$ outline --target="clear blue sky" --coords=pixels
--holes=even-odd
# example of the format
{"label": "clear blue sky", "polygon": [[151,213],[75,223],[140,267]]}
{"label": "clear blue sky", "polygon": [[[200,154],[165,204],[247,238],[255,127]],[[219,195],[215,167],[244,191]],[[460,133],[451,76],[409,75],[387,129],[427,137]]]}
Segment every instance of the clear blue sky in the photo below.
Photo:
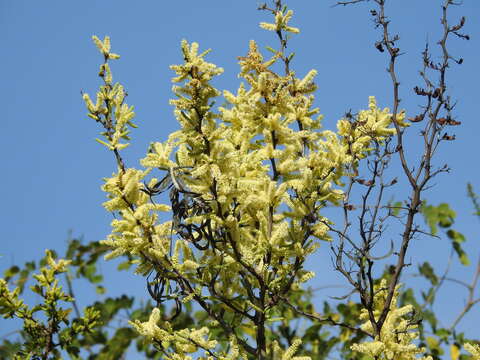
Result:
{"label": "clear blue sky", "polygon": [[[171,97],[170,64],[182,62],[179,47],[181,39],[199,42],[202,49],[213,48],[208,60],[225,68],[225,73],[216,84],[218,88],[234,90],[238,87],[236,56],[246,55],[249,39],[256,39],[262,47],[277,44],[273,34],[259,29],[258,25],[267,15],[256,10],[259,2],[251,0],[159,1],[148,0],[136,2],[122,0],[84,1],[50,1],[0,0],[0,42],[2,46],[0,94],[2,111],[0,152],[3,156],[0,217],[2,225],[0,270],[40,256],[46,248],[64,250],[68,229],[88,240],[103,239],[108,234],[111,217],[101,206],[105,196],[100,189],[102,177],[109,176],[116,168],[111,154],[94,141],[100,128],[88,117],[79,91],[95,92],[99,82],[97,75],[101,58],[91,41],[91,35],[111,35],[113,51],[123,56],[113,64],[114,79],[122,82],[129,92],[128,102],[135,106],[139,128],[134,131],[132,146],[124,153],[129,166],[138,166],[138,159],[144,155],[149,141],[164,140],[177,126],[168,101]],[[297,52],[293,66],[300,77],[313,67],[318,70],[317,103],[325,117],[325,127],[333,128],[337,120],[349,109],[356,111],[367,106],[368,95],[376,95],[380,106],[390,106],[391,94],[385,59],[371,44],[378,38],[368,12],[373,4],[332,8],[333,0],[291,0],[289,5],[296,12],[291,23],[302,30],[291,42],[291,49]],[[480,193],[478,146],[480,128],[478,114],[480,4],[478,0],[464,0],[464,6],[453,10],[450,15],[467,15],[466,31],[473,37],[470,42],[454,40],[449,47],[453,55],[465,57],[462,67],[454,66],[449,74],[452,94],[458,103],[455,113],[463,125],[454,129],[458,140],[444,145],[439,155],[439,164],[448,163],[453,171],[437,178],[427,197],[433,203],[448,202],[459,212],[458,230],[467,235],[471,259],[475,262],[479,254],[479,222],[470,215],[472,209],[465,195],[467,182],[472,182]],[[411,88],[419,83],[420,53],[427,37],[433,45],[439,37],[441,0],[392,0],[388,10],[392,18],[392,27],[402,35],[400,45],[405,54],[399,60],[402,104],[412,115],[418,108],[417,99],[412,96]],[[116,273],[113,266],[104,263],[101,268],[117,293],[127,290],[146,298],[143,280],[128,272]],[[441,266],[447,240],[423,239],[412,250],[412,259],[428,259]],[[442,313],[448,321],[456,314],[446,308],[460,309],[465,298],[461,288],[450,286],[443,292]],[[342,283],[331,276],[328,247],[323,246],[318,255],[322,263],[319,284]],[[478,308],[460,328],[467,330],[480,319]],[[457,275],[469,282],[473,269],[454,270]],[[446,294],[453,291],[456,297],[449,306]],[[321,292],[319,301],[331,293]],[[420,140],[412,136],[412,146]]]}

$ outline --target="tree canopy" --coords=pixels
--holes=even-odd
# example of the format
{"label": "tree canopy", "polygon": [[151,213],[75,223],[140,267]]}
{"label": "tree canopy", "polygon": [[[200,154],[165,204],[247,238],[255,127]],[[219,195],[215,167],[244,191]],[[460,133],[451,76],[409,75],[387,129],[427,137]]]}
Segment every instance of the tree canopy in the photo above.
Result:
{"label": "tree canopy", "polygon": [[[101,80],[96,96],[82,93],[89,115],[102,129],[97,141],[110,151],[118,169],[101,186],[107,198],[103,205],[113,216],[111,233],[103,241],[86,243],[72,238],[64,257],[48,250],[42,261],[11,267],[0,281],[0,313],[6,318],[20,318],[23,323],[20,341],[3,340],[0,356],[21,359],[83,358],[114,359],[125,357],[133,340],[143,357],[162,359],[265,359],[300,360],[333,358],[378,359],[440,359],[448,355],[452,359],[480,359],[479,339],[470,339],[455,328],[479,301],[476,288],[480,272],[480,261],[473,273],[471,283],[448,277],[451,264],[469,266],[471,261],[463,246],[466,237],[454,227],[456,214],[447,203],[433,204],[426,201],[426,190],[450,169],[435,158],[439,148],[455,140],[454,128],[462,123],[455,117],[448,70],[464,61],[448,51],[447,39],[469,40],[463,29],[466,19],[450,20],[449,9],[458,4],[445,0],[440,7],[441,22],[436,53],[428,43],[424,49],[418,85],[413,90],[421,105],[420,109],[402,109],[397,63],[402,53],[399,36],[392,32],[384,0],[372,0],[370,15],[380,35],[374,46],[386,58],[387,74],[391,82],[391,103],[381,104],[367,93],[364,110],[348,111],[337,123],[337,130],[324,129],[319,109],[314,106],[316,69],[298,77],[294,69],[295,53],[289,47],[291,36],[301,36],[292,11],[280,0],[258,6],[267,18],[259,26],[273,35],[274,41],[265,49],[252,39],[244,56],[238,56],[240,83],[236,92],[218,90],[213,83],[224,70],[207,61],[209,51],[185,40],[181,44],[183,63],[171,66],[174,98],[170,101],[180,128],[162,142],[152,141],[138,167],[127,164],[123,156],[136,126],[135,113],[124,86],[113,78],[111,64],[121,56],[113,52],[109,36],[92,38],[102,58],[98,74]],[[131,270],[145,278],[150,302],[137,304],[131,294],[96,302],[81,311],[76,304],[72,289],[75,278],[86,278],[101,292],[109,291],[95,265],[104,258],[124,258],[118,270]],[[339,273],[349,288],[344,297],[324,300],[320,307],[315,301],[315,291],[305,284],[317,275],[307,265],[319,251],[330,251],[333,272]],[[458,281],[466,288],[468,299],[451,326],[438,326],[440,316],[433,308],[439,288],[447,281]],[[439,270],[408,250],[420,237],[441,235],[450,240],[452,252],[446,270]],[[402,275],[413,264],[429,286],[418,292]],[[35,280],[30,289],[42,298],[40,304],[30,307],[21,298],[30,275]],[[421,140],[421,149],[412,151],[405,145],[413,135]],[[470,186],[468,195],[478,217],[480,212],[477,195]],[[128,312],[129,324],[113,325],[122,310]],[[369,1],[338,1],[337,7]],[[60,283],[60,274],[66,274],[64,286]]]}

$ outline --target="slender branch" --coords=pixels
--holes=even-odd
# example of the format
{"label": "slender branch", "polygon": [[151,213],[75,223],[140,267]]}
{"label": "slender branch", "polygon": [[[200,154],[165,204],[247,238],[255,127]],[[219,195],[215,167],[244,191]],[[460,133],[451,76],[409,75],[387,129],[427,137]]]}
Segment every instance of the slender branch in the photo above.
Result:
{"label": "slender branch", "polygon": [[475,305],[480,302],[480,297],[475,299],[475,293],[480,277],[480,256],[477,263],[476,271],[474,275],[473,279],[471,283],[468,287],[468,295],[467,302],[462,310],[458,315],[450,326],[450,330],[454,330],[455,328],[462,319],[471,309]]}
{"label": "slender branch", "polygon": [[323,323],[330,323],[330,324],[348,329],[358,334],[372,338],[373,338],[373,335],[359,328],[357,328],[348,324],[335,321],[331,317],[323,318],[315,314],[311,314],[303,311],[299,309],[294,305],[285,297],[281,297],[281,300],[295,312],[301,315],[310,319],[311,320]]}
{"label": "slender branch", "polygon": [[74,308],[75,313],[77,317],[78,318],[82,317],[81,316],[80,310],[79,310],[76,298],[74,294],[72,282],[70,276],[68,272],[65,274],[66,284],[67,282],[68,293],[73,300],[72,304]]}
{"label": "slender branch", "polygon": [[363,2],[367,2],[370,0],[351,0],[349,1],[339,1],[332,7],[341,6],[345,6],[359,3]]}
{"label": "slender branch", "polygon": [[[450,112],[454,106],[450,104],[450,97],[446,95],[446,73],[450,59],[461,65],[462,60],[453,58],[449,53],[446,46],[447,37],[451,34],[466,40],[469,36],[459,33],[465,22],[464,17],[456,26],[449,26],[447,20],[447,7],[454,4],[452,0],[445,0],[442,9],[442,19],[443,33],[439,42],[442,52],[442,61],[438,65],[429,60],[428,45],[423,53],[424,70],[420,74],[427,86],[426,90],[417,87],[414,89],[417,95],[426,97],[427,103],[422,113],[414,118],[409,118],[413,122],[421,122],[425,117],[429,118],[421,132],[424,142],[424,151],[416,166],[412,168],[408,161],[404,144],[404,127],[399,123],[400,87],[396,67],[398,57],[402,54],[397,44],[399,36],[390,34],[390,21],[385,14],[385,4],[387,0],[373,0],[377,5],[377,9],[370,11],[375,20],[375,24],[381,31],[381,39],[374,44],[380,52],[386,52],[389,58],[387,71],[392,85],[392,122],[395,128],[397,144],[394,151],[389,151],[386,143],[384,154],[378,154],[378,145],[375,159],[368,168],[371,172],[371,177],[368,182],[364,180],[357,182],[368,186],[360,205],[361,213],[359,217],[360,234],[363,245],[353,244],[346,232],[350,226],[348,212],[356,208],[348,200],[353,184],[351,180],[344,202],[344,231],[337,231],[340,241],[336,251],[332,248],[336,257],[336,269],[341,272],[360,295],[361,302],[368,311],[370,320],[376,334],[380,334],[381,329],[387,317],[403,269],[408,265],[405,261],[410,242],[415,235],[422,232],[415,224],[415,217],[419,210],[423,191],[427,190],[431,179],[442,172],[448,171],[447,165],[437,169],[432,169],[432,159],[441,141],[453,140],[454,136],[440,133],[446,125],[456,125],[460,123],[452,119]],[[409,199],[404,208],[406,214],[399,249],[395,253],[397,259],[392,272],[385,303],[380,315],[374,316],[373,311],[374,282],[373,273],[374,258],[369,255],[372,248],[381,236],[385,220],[393,214],[389,211],[385,216],[380,216],[379,210],[383,208],[382,203],[384,189],[394,184],[396,180],[386,184],[382,179],[384,171],[388,164],[393,153],[397,153],[402,169],[411,188]],[[355,279],[351,268],[346,270],[343,259],[344,255],[353,261],[357,270]],[[425,75],[429,69],[439,72],[439,78],[437,86]],[[379,185],[374,206],[368,205],[368,200],[373,193],[374,184]],[[350,1],[338,1],[335,6],[361,3],[369,0],[352,0]],[[345,249],[345,239],[354,249],[349,252]],[[444,118],[440,118],[440,112],[445,110],[447,114]],[[348,118],[352,118],[350,112]]]}

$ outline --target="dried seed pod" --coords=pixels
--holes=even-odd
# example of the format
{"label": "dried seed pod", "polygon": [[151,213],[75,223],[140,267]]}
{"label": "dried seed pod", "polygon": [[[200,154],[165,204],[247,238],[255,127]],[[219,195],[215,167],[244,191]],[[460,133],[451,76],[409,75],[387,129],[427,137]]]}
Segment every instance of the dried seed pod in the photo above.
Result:
{"label": "dried seed pod", "polygon": [[461,124],[461,123],[462,122],[451,119],[449,119],[447,123],[448,125],[453,126],[457,126]]}
{"label": "dried seed pod", "polygon": [[409,121],[414,122],[419,122],[423,120],[424,119],[424,115],[422,114],[420,114],[414,117],[415,118],[409,117],[408,119]]}
{"label": "dried seed pod", "polygon": [[449,135],[446,133],[442,136],[442,140],[452,141],[455,140],[456,136],[454,135]]}
{"label": "dried seed pod", "polygon": [[415,93],[420,96],[430,96],[432,95],[431,92],[428,92],[424,89],[417,86],[415,86],[414,89]]}
{"label": "dried seed pod", "polygon": [[371,186],[373,185],[373,181],[371,180],[367,180],[369,181],[362,179],[356,179],[356,182],[363,185],[367,186]]}
{"label": "dried seed pod", "polygon": [[355,206],[351,204],[346,204],[345,203],[344,208],[349,211],[355,210]]}
{"label": "dried seed pod", "polygon": [[447,123],[448,120],[446,118],[442,117],[443,118],[439,118],[436,120],[439,125],[443,125]]}
{"label": "dried seed pod", "polygon": [[384,51],[384,50],[383,46],[381,42],[377,42],[376,41],[375,46],[377,49],[379,51],[383,53]]}

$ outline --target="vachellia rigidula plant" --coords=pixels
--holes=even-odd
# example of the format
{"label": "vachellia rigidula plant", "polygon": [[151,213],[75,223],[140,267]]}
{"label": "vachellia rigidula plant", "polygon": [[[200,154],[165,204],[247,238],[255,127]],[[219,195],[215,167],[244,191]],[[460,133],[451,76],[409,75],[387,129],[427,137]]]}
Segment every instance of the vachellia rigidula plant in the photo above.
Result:
{"label": "vachellia rigidula plant", "polygon": [[[293,12],[283,7],[272,9],[274,23],[260,23],[261,28],[277,33],[281,41],[279,50],[270,48],[271,57],[265,59],[254,40],[250,42],[247,55],[239,58],[241,83],[236,93],[216,90],[210,82],[224,70],[205,60],[208,51],[200,52],[198,43],[181,42],[184,64],[170,66],[176,75],[173,79],[175,99],[171,101],[180,129],[169,136],[167,141],[152,143],[145,158],[141,160],[142,169],[128,168],[119,153],[128,146],[129,127],[135,127],[133,107],[126,104],[126,93],[122,85],[113,82],[109,61],[120,57],[110,51],[110,38],[92,38],[105,59],[99,74],[103,80],[94,102],[87,93],[83,95],[90,117],[103,126],[101,143],[114,153],[119,168],[102,186],[109,199],[103,205],[107,211],[118,214],[112,222],[112,232],[104,242],[112,248],[109,259],[124,255],[130,256],[137,265],[137,273],[149,277],[148,290],[156,302],[170,301],[174,306],[173,317],[181,311],[183,304],[191,302],[206,313],[211,321],[205,327],[176,329],[172,325],[172,318],[154,309],[148,322],[131,322],[135,329],[156,347],[164,359],[311,359],[300,354],[301,339],[294,339],[288,347],[273,339],[272,328],[266,325],[281,317],[281,308],[292,294],[315,275],[304,267],[307,257],[315,252],[320,241],[329,241],[329,219],[321,214],[326,205],[338,205],[343,198],[342,180],[356,175],[360,162],[369,154],[374,144],[380,144],[406,126],[404,112],[396,113],[395,124],[388,108],[379,108],[374,97],[369,98],[368,107],[353,118],[342,118],[337,125],[338,131],[322,130],[319,109],[313,107],[316,71],[312,70],[299,79],[290,68],[292,56],[286,54],[286,41],[300,30],[289,25]],[[380,333],[375,332],[366,312],[361,316],[366,322],[362,329],[373,340],[351,346],[353,350],[376,359],[411,359],[423,351],[412,342],[416,336],[413,324],[409,322],[410,306],[397,308],[395,295]],[[386,285],[383,281],[374,296],[382,313]],[[168,190],[169,200],[164,204],[153,199]],[[214,108],[215,101],[222,95],[226,105]],[[164,213],[172,213],[172,220],[162,221]],[[273,69],[284,66],[285,72],[279,73]]]}

